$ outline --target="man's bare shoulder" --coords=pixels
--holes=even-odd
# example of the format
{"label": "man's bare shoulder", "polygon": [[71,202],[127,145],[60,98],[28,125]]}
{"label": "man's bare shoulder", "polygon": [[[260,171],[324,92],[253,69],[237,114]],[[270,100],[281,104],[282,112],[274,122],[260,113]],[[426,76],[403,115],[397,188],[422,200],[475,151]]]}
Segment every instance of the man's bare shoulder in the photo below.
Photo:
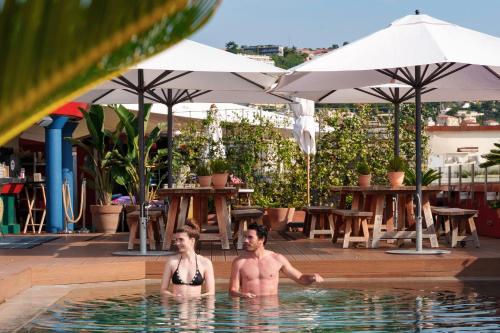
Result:
{"label": "man's bare shoulder", "polygon": [[243,265],[245,262],[247,258],[247,256],[243,254],[237,257],[233,260],[232,265],[235,266],[239,267]]}
{"label": "man's bare shoulder", "polygon": [[288,262],[288,259],[283,255],[282,254],[270,251],[273,258],[275,260],[283,264]]}

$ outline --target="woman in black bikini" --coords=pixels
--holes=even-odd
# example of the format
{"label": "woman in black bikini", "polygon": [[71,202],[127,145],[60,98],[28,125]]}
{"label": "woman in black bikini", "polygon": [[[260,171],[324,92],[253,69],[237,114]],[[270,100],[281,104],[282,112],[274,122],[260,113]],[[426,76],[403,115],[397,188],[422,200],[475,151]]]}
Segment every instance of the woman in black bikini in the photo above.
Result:
{"label": "woman in black bikini", "polygon": [[[176,231],[174,239],[178,249],[179,255],[172,256],[166,263],[161,285],[161,294],[169,296],[186,296],[190,297],[197,296],[213,295],[215,292],[215,283],[212,263],[209,259],[195,253],[195,243],[199,237],[199,233],[196,227],[191,222],[187,222],[184,226]],[[202,294],[202,285],[205,284],[205,290]],[[169,287],[172,283],[172,290],[169,292]]]}

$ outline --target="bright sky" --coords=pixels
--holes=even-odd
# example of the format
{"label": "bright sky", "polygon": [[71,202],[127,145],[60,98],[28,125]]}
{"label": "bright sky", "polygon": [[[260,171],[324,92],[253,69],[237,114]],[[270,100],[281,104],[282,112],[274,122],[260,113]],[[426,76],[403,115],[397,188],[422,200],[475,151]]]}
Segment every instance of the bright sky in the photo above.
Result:
{"label": "bright sky", "polygon": [[387,26],[395,19],[413,13],[417,8],[422,13],[472,29],[500,37],[500,0],[223,0],[221,5],[210,22],[194,35],[190,39],[216,47],[223,47],[227,41],[235,41],[238,45],[275,44],[287,46],[292,45],[299,47],[326,47],[336,44],[342,45],[344,41],[353,41]]}

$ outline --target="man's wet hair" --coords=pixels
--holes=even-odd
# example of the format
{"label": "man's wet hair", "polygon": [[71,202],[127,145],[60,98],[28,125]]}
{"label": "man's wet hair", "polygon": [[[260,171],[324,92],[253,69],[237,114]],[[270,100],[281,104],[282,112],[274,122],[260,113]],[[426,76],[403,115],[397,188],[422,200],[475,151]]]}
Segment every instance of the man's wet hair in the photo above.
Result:
{"label": "man's wet hair", "polygon": [[266,226],[264,225],[260,225],[256,223],[251,223],[247,228],[247,230],[255,230],[257,235],[258,239],[264,239],[264,245],[266,244],[268,236],[268,231]]}

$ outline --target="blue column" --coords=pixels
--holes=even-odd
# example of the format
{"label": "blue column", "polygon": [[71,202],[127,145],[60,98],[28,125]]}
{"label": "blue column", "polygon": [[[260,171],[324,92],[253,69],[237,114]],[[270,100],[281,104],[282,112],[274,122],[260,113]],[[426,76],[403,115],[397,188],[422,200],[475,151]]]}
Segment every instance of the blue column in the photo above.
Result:
{"label": "blue column", "polygon": [[47,230],[52,233],[56,233],[64,229],[64,222],[62,214],[63,210],[62,195],[62,130],[68,119],[68,117],[62,116],[52,116],[53,122],[45,128],[46,169],[47,205]]}
{"label": "blue column", "polygon": [[[68,181],[71,200],[75,216],[76,218],[78,213],[77,209],[80,208],[76,205],[75,207],[74,182],[73,157],[72,150],[72,141],[64,139],[67,138],[71,138],[74,131],[78,123],[71,121],[67,121],[62,130],[62,182]],[[68,230],[74,230],[74,224],[68,224]],[[64,212],[64,206],[62,211],[63,221],[65,217]]]}

